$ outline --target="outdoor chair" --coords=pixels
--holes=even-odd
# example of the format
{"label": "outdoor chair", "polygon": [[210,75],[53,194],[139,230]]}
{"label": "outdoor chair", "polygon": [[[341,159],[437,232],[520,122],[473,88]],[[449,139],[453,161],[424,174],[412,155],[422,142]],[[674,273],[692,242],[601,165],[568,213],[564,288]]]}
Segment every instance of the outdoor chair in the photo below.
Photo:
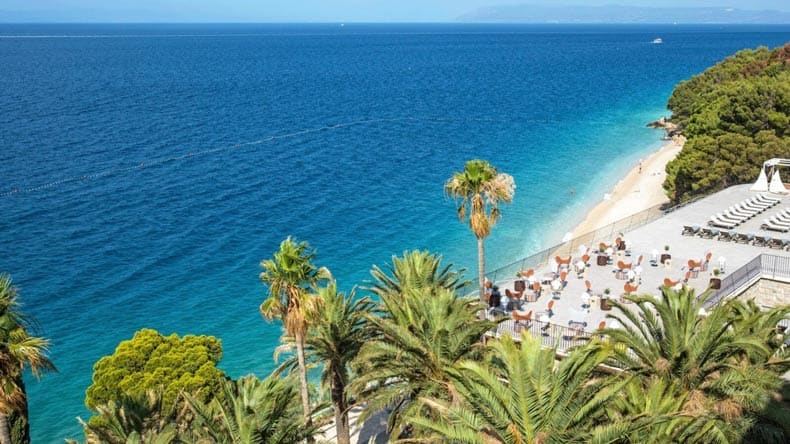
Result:
{"label": "outdoor chair", "polygon": [[541,285],[538,281],[532,284],[532,289],[526,290],[525,295],[525,302],[536,302],[540,295],[541,291]]}
{"label": "outdoor chair", "polygon": [[587,322],[570,320],[568,322],[568,329],[564,332],[563,337],[564,340],[572,341],[577,340],[586,336],[584,329],[587,325]]}
{"label": "outdoor chair", "polygon": [[783,239],[775,238],[771,238],[767,244],[768,247],[774,249],[783,249],[787,246],[788,242],[787,240]]}
{"label": "outdoor chair", "polygon": [[663,283],[664,287],[670,288],[674,288],[683,282],[681,280],[673,281],[668,278],[664,278]]}
{"label": "outdoor chair", "polygon": [[512,319],[514,320],[516,324],[527,328],[531,328],[533,310],[525,313],[517,310],[514,310],[511,314]]}
{"label": "outdoor chair", "polygon": [[[621,296],[627,296],[631,295],[637,291],[639,286],[637,285],[632,285],[628,283],[627,282],[624,286],[624,294]],[[621,302],[627,304],[633,302],[624,297],[621,297]]]}

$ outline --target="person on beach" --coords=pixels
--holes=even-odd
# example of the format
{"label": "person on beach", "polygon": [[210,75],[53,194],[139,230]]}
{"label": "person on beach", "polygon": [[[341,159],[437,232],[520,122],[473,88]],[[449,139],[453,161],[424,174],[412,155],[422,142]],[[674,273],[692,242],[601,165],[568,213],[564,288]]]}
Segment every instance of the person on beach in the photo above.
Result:
{"label": "person on beach", "polygon": [[570,197],[571,196],[575,195],[574,194],[574,189],[571,187],[569,190]]}
{"label": "person on beach", "polygon": [[642,170],[642,159],[640,159],[639,162],[639,174],[641,174]]}

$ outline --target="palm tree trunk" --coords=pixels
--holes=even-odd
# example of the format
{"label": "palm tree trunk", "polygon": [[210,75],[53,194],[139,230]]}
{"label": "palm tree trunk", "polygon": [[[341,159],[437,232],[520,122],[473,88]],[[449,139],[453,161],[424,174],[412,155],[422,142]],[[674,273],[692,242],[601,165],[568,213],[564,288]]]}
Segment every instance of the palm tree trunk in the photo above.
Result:
{"label": "palm tree trunk", "polygon": [[345,391],[345,385],[340,374],[335,373],[333,376],[331,395],[334,408],[336,428],[337,440],[337,444],[350,444],[350,430]]}
{"label": "palm tree trunk", "polygon": [[0,444],[12,444],[10,432],[10,427],[8,419],[8,415],[5,413],[0,413]]}
{"label": "palm tree trunk", "polygon": [[477,238],[478,244],[478,277],[480,298],[483,302],[485,294],[485,267],[484,244],[484,240],[481,236]]}
{"label": "palm tree trunk", "polygon": [[307,377],[307,371],[305,362],[304,343],[304,336],[300,333],[296,333],[295,338],[297,350],[297,356],[299,372],[300,386],[300,391],[302,403],[306,423],[306,427],[310,427],[312,422],[311,417]]}

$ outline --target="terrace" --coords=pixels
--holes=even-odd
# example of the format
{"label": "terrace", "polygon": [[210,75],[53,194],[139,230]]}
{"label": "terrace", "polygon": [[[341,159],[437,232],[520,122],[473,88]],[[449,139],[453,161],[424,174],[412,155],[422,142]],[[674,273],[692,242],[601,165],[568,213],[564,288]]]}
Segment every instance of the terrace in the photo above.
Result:
{"label": "terrace", "polygon": [[[711,216],[758,194],[749,190],[750,185],[738,185],[666,212],[654,208],[514,263],[488,274],[488,278],[497,284],[503,296],[508,292],[518,293],[521,288],[530,284],[516,274],[533,268],[535,281],[540,282],[541,291],[536,300],[527,303],[522,296],[519,313],[526,316],[531,311],[531,321],[516,323],[510,310],[503,313],[510,318],[490,334],[495,337],[505,332],[518,339],[523,331],[528,331],[549,346],[557,346],[560,352],[576,344],[580,338],[611,321],[605,318],[609,312],[600,300],[606,298],[605,290],[610,289],[610,297],[619,300],[627,288],[634,294],[660,294],[666,280],[692,288],[697,295],[708,290],[714,269],[721,268],[721,288],[711,298],[710,305],[726,297],[742,294],[762,278],[790,283],[790,255],[785,242],[765,242],[771,239],[790,239],[790,234],[767,231],[760,228],[762,220],[790,206],[790,197],[778,194],[768,194],[780,202],[730,230],[722,228],[713,238],[684,233],[684,226],[709,228],[707,222]],[[550,282],[554,280],[557,255],[565,260],[571,255],[564,287],[559,291],[552,291]],[[613,244],[618,236],[625,241],[627,249],[618,251],[614,248],[606,265],[598,265],[597,252],[600,243]],[[588,265],[582,272],[577,272],[575,265],[589,249]],[[617,272],[619,261],[631,265],[635,273]],[[718,239],[720,234],[726,239],[741,234],[747,235],[740,241]],[[660,263],[660,254],[671,253],[671,259],[665,263]],[[690,260],[699,263],[692,269],[689,265]],[[641,255],[641,269],[635,269]],[[790,303],[790,292],[783,302]],[[590,292],[586,288],[586,282],[590,282]]]}

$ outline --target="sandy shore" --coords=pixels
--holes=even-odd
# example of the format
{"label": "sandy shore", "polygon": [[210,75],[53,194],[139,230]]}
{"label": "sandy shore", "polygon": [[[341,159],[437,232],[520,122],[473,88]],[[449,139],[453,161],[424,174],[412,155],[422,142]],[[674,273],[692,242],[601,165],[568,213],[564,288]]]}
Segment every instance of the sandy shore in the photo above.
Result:
{"label": "sandy shore", "polygon": [[587,217],[573,231],[573,237],[579,236],[638,212],[669,201],[664,192],[662,184],[666,176],[665,169],[666,164],[677,156],[682,147],[685,140],[681,137],[669,143],[642,161],[641,165],[636,165],[614,188],[609,194],[588,213]]}

